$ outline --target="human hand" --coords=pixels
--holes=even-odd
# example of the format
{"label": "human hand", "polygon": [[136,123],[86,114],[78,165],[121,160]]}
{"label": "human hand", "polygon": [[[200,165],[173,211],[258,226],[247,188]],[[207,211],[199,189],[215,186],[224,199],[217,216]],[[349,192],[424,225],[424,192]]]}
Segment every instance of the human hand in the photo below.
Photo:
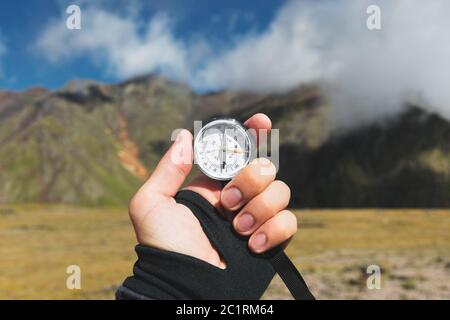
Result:
{"label": "human hand", "polygon": [[[134,226],[138,242],[143,245],[192,256],[224,269],[226,264],[203,231],[199,222],[192,212],[185,206],[176,202],[174,198],[191,170],[193,161],[192,134],[186,130],[182,130],[174,143],[163,157],[150,177],[138,191],[130,202],[129,213]],[[246,167],[223,188],[220,182],[201,175],[184,188],[198,193],[213,205],[231,221],[237,233],[249,237],[248,244],[251,251],[261,253],[286,241],[297,232],[297,220],[293,213],[285,209],[290,200],[290,189],[286,184],[275,179],[276,171],[275,167],[269,160],[260,158],[255,160]],[[271,120],[263,114],[256,114],[245,122],[245,126],[252,129],[271,129]],[[183,161],[176,161],[180,156],[182,152]]]}

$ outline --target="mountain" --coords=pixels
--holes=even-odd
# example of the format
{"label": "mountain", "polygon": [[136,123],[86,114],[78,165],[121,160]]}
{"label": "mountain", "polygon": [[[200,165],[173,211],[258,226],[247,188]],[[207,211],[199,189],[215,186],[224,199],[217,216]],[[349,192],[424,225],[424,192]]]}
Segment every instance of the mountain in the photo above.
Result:
{"label": "mountain", "polygon": [[[308,207],[411,207],[420,207],[433,208],[450,206],[450,129],[449,122],[434,114],[428,114],[416,107],[412,107],[396,119],[392,119],[383,125],[370,125],[330,139],[314,151],[308,150],[294,144],[283,146],[281,153],[293,155],[279,166],[285,168],[294,163],[301,164],[286,170],[281,170],[280,176],[291,181],[293,188],[300,191],[294,197],[293,201]],[[300,179],[288,179],[292,176],[301,177]]]}
{"label": "mountain", "polygon": [[292,205],[307,207],[450,207],[450,122],[417,106],[411,106],[402,114],[381,124],[372,124],[341,132],[337,131],[331,115],[330,107],[318,86],[302,86],[284,94],[262,94],[226,91],[199,95],[185,85],[154,75],[136,78],[122,83],[109,85],[88,81],[75,81],[56,91],[49,91],[43,88],[33,88],[24,92],[0,91],[0,203],[17,202],[58,202],[88,205],[108,205],[125,204],[156,164],[160,156],[170,144],[170,135],[173,129],[183,127],[192,128],[193,120],[204,120],[214,116],[227,116],[244,119],[257,112],[264,112],[273,119],[274,128],[280,128],[280,178],[286,181],[293,189]]}

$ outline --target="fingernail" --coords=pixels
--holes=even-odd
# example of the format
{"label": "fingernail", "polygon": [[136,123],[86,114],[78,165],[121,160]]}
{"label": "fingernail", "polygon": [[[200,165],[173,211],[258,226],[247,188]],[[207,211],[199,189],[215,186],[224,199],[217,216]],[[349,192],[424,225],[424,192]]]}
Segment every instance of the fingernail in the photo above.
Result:
{"label": "fingernail", "polygon": [[265,245],[267,241],[267,237],[264,233],[260,233],[256,235],[251,239],[250,245],[255,251],[259,251],[264,248]]}
{"label": "fingernail", "polygon": [[255,222],[255,220],[251,214],[245,213],[238,217],[237,216],[236,227],[237,231],[241,232],[245,232],[251,229],[253,226]]}
{"label": "fingernail", "polygon": [[227,208],[233,208],[239,204],[242,199],[242,193],[235,187],[230,187],[232,188],[227,189],[223,192],[221,200],[222,200],[222,204]]}

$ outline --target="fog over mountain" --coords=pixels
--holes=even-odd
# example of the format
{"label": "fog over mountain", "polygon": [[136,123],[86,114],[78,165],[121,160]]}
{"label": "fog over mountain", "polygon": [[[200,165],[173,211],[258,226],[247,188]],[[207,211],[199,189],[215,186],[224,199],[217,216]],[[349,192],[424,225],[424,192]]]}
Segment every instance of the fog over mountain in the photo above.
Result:
{"label": "fog over mountain", "polygon": [[[450,119],[450,28],[450,2],[446,0],[425,1],[419,0],[349,0],[319,1],[300,0],[287,2],[279,11],[266,30],[236,36],[233,45],[217,49],[213,44],[214,40],[200,34],[188,39],[179,39],[173,31],[173,26],[177,23],[176,18],[160,13],[155,14],[151,21],[136,21],[136,17],[129,13],[118,15],[98,6],[89,5],[83,14],[84,32],[69,34],[60,21],[50,22],[37,40],[34,47],[56,64],[83,55],[88,55],[120,79],[148,72],[158,72],[171,78],[187,82],[198,91],[225,89],[283,93],[303,84],[318,83],[327,85],[326,96],[330,99],[337,125],[345,127],[386,118],[403,111],[405,103],[419,103],[428,110]],[[367,7],[374,4],[381,8],[381,30],[367,30]],[[106,25],[109,32],[103,32]]]}

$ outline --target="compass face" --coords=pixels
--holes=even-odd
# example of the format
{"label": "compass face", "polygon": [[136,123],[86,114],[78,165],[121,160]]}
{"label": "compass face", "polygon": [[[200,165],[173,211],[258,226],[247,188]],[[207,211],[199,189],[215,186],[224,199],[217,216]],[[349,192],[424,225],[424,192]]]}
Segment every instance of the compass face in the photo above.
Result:
{"label": "compass face", "polygon": [[243,126],[233,119],[222,119],[215,120],[207,124],[200,130],[195,139],[194,146],[194,153],[196,162],[204,174],[211,178],[218,180],[228,180],[235,176],[239,171],[249,163],[252,155],[253,139]]}

